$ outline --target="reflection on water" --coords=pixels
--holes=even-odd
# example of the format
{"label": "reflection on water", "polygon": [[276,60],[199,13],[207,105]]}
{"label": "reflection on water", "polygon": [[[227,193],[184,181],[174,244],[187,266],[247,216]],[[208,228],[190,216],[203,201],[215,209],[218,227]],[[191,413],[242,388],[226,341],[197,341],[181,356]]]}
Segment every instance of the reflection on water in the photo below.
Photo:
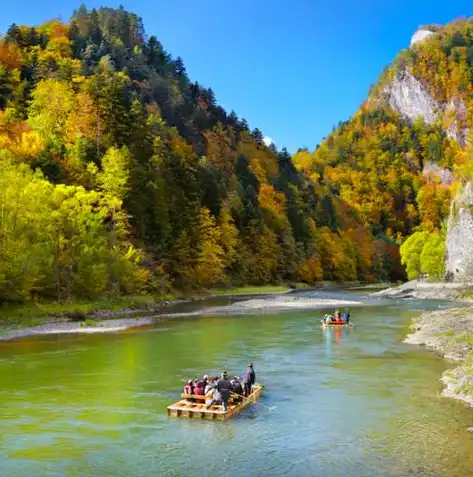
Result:
{"label": "reflection on water", "polygon": [[[445,306],[435,302],[370,302],[351,310],[356,328],[321,328],[320,319],[327,310],[278,311],[233,315],[224,313],[159,323],[155,330],[105,335],[42,337],[15,343],[0,343],[1,402],[0,437],[0,476],[65,476],[69,477],[222,475],[251,476],[471,476],[473,467],[473,441],[465,429],[472,424],[470,411],[460,403],[440,398],[439,377],[448,365],[433,355],[401,343],[406,325],[417,309]],[[233,374],[242,374],[249,359],[254,360],[258,378],[267,388],[260,404],[254,405],[229,422],[169,419],[165,413],[166,406],[177,400],[186,379],[226,369]],[[338,293],[340,299],[358,301],[363,296]],[[199,310],[215,307],[210,301]]]}

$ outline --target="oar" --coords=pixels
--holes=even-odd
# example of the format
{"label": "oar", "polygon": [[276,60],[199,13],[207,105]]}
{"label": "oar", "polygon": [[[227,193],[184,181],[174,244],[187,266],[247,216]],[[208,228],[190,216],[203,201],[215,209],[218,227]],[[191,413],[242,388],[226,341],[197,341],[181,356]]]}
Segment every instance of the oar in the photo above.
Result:
{"label": "oar", "polygon": [[[257,401],[253,401],[254,403],[262,406],[270,410],[273,410],[277,407],[275,406],[271,406],[271,407]],[[242,398],[247,401],[250,401],[250,398],[237,393],[231,392],[231,395],[237,396]]]}

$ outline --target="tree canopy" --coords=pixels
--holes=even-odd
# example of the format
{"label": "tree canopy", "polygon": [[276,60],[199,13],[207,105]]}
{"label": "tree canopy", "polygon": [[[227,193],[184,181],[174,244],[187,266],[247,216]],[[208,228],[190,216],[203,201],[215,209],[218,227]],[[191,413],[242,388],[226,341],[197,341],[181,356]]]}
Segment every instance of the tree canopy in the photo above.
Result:
{"label": "tree canopy", "polygon": [[[122,9],[79,7],[66,25],[54,19],[36,27],[12,25],[0,42],[0,165],[2,172],[0,193],[1,229],[0,300],[26,300],[38,295],[61,299],[154,290],[166,282],[175,287],[191,289],[216,285],[289,281],[404,279],[398,245],[414,233],[401,250],[409,277],[424,271],[442,274],[431,262],[441,246],[437,235],[448,212],[451,188],[423,175],[423,165],[430,162],[452,171],[465,162],[465,152],[445,134],[441,124],[408,123],[387,107],[367,101],[351,119],[339,125],[314,152],[300,150],[291,157],[287,150],[265,145],[260,129],[250,130],[247,121],[219,106],[212,90],[190,80],[182,58],[170,55],[155,36],[146,36],[141,18]],[[458,93],[471,103],[470,50],[473,46],[470,24],[456,28],[455,38],[443,28],[407,58],[404,52],[398,61],[411,61],[419,77],[435,88],[435,97],[442,99]],[[427,233],[433,234],[421,251],[411,243]],[[398,62],[382,76],[380,84],[398,67]]]}

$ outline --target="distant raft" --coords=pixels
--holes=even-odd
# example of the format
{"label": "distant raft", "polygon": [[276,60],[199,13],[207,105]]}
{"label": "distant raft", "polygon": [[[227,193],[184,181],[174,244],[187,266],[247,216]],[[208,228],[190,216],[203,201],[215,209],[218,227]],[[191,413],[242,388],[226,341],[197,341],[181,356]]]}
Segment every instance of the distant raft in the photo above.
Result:
{"label": "distant raft", "polygon": [[263,386],[257,383],[252,386],[252,393],[247,397],[231,396],[229,402],[226,412],[221,405],[214,404],[208,410],[206,407],[206,397],[199,395],[191,395],[181,394],[181,400],[167,407],[167,413],[169,417],[177,417],[203,419],[216,420],[227,420],[240,412],[252,403],[256,402],[262,392]]}
{"label": "distant raft", "polygon": [[349,322],[348,324],[346,323],[337,323],[331,322],[333,323],[327,323],[323,320],[321,320],[320,323],[322,324],[322,328],[344,328],[353,327],[354,325],[353,323]]}

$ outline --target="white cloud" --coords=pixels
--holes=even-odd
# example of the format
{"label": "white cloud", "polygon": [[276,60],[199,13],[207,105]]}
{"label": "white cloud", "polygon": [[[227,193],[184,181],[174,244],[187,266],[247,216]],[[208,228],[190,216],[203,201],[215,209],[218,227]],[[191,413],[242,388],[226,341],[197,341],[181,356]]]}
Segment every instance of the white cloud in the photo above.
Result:
{"label": "white cloud", "polygon": [[263,139],[264,144],[269,147],[274,141],[273,140],[273,139],[267,136],[266,135]]}

